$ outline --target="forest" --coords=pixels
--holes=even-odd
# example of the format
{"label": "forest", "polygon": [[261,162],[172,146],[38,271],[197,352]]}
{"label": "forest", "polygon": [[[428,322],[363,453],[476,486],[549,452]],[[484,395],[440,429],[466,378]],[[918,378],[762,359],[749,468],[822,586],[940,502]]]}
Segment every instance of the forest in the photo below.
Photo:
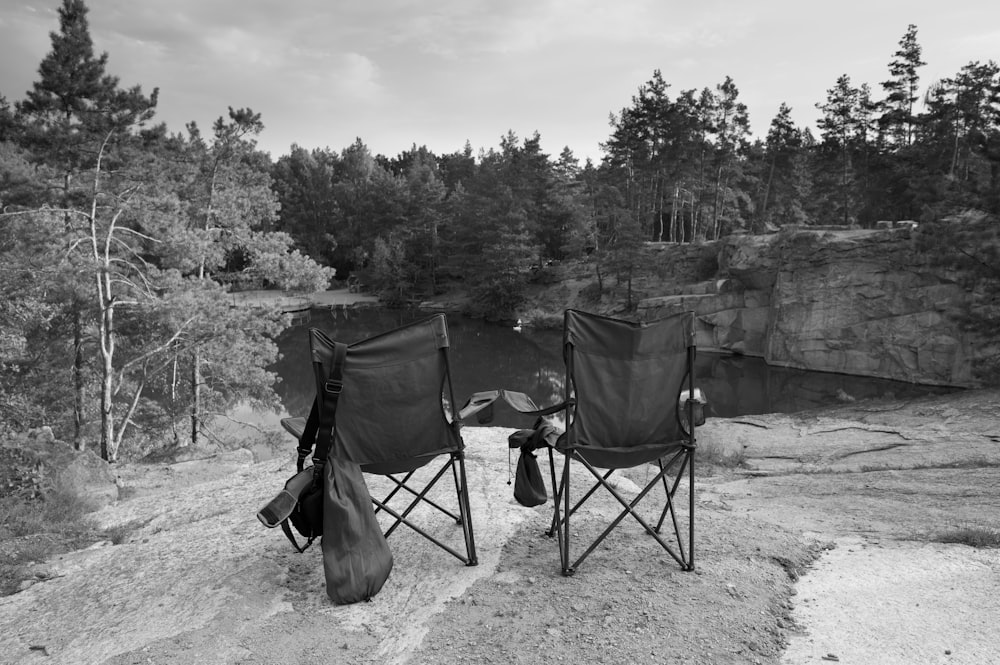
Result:
{"label": "forest", "polygon": [[781,103],[765,137],[751,137],[747,110],[732,79],[701,90],[674,91],[657,69],[625,106],[611,115],[600,163],[580,162],[567,146],[556,157],[543,153],[541,135],[500,134],[499,146],[438,155],[414,144],[395,156],[373,155],[361,139],[339,151],[293,146],[276,160],[256,146],[265,121],[251,109],[229,107],[205,133],[192,121],[179,134],[156,122],[157,89],[123,88],[109,70],[109,54],[94,52],[84,0],[63,0],[50,46],[31,89],[11,102],[0,90],[0,429],[18,431],[47,424],[78,449],[93,446],[108,461],[165,445],[190,446],[213,436],[207,421],[242,401],[273,408],[275,337],[284,325],[281,317],[231,306],[228,291],[264,288],[309,292],[347,284],[378,294],[389,307],[459,287],[472,296],[475,315],[503,318],[517,313],[527,281],[557,261],[580,260],[591,266],[598,290],[644,269],[644,242],[698,243],[736,233],[767,234],[788,227],[844,226],[870,228],[880,221],[919,221],[924,247],[941,263],[972,270],[971,288],[992,299],[997,290],[997,216],[1000,211],[1000,65],[973,61],[949,78],[920,85],[921,52],[916,26],[908,25],[877,89],[842,74],[816,106],[818,135],[791,122],[791,108]]}

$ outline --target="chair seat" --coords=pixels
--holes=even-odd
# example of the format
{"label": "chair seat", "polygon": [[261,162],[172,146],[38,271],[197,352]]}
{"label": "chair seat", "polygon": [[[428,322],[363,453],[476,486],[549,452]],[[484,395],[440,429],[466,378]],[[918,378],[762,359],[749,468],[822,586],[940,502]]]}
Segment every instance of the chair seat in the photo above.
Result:
{"label": "chair seat", "polygon": [[362,472],[379,475],[386,475],[412,472],[426,465],[437,457],[440,453],[434,453],[395,461],[366,464],[361,465]]}
{"label": "chair seat", "polygon": [[[449,447],[441,450],[421,455],[413,456],[402,459],[375,463],[361,464],[362,472],[380,475],[384,475],[411,472],[423,467],[439,455],[453,452],[453,448]],[[306,426],[306,417],[289,417],[281,420],[281,424],[285,430],[297,439],[301,438]]]}
{"label": "chair seat", "polygon": [[686,441],[675,441],[661,444],[650,444],[632,447],[600,447],[578,446],[573,450],[593,466],[605,469],[616,469],[629,468],[653,462],[684,447]]}

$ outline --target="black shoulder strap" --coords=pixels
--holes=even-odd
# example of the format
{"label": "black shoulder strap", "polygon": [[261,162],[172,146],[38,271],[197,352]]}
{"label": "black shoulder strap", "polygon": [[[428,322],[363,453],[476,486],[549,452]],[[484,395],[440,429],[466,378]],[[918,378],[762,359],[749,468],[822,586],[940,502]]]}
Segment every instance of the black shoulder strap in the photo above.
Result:
{"label": "black shoulder strap", "polygon": [[303,553],[313,542],[315,540],[315,536],[308,538],[307,542],[302,546],[299,545],[295,537],[289,524],[289,520],[287,518],[281,521],[280,525],[284,533],[293,546],[299,553]]}
{"label": "black shoulder strap", "polygon": [[329,453],[336,424],[336,411],[339,398],[343,388],[342,380],[344,363],[346,358],[347,345],[337,342],[335,345],[334,358],[330,373],[326,381],[323,385],[323,395],[316,395],[319,400],[316,451],[313,459],[325,461]]}
{"label": "black shoulder strap", "polygon": [[346,358],[347,344],[335,342],[333,363],[329,375],[322,385],[322,394],[317,394],[312,406],[297,448],[297,471],[304,469],[304,461],[312,451],[315,442],[317,450],[313,456],[314,460],[326,461],[332,441],[332,433],[335,427],[335,419],[337,404],[343,385],[342,379],[344,363]]}

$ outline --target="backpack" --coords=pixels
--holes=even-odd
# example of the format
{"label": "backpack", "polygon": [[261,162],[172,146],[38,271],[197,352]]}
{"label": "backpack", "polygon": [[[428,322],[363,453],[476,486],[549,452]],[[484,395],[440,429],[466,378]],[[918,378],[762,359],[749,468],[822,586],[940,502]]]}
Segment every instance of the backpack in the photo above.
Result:
{"label": "backpack", "polygon": [[[257,518],[268,528],[281,527],[286,536],[298,552],[304,552],[322,532],[322,477],[318,476],[318,470],[311,466],[298,472],[287,480],[281,492],[258,511]],[[304,545],[300,546],[292,531],[291,526],[302,536],[308,540]]]}

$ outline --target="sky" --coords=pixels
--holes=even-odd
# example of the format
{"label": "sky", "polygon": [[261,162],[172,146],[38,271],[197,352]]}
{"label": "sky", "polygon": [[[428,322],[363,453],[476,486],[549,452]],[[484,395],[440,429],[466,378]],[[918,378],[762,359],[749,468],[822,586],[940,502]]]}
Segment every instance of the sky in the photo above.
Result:
{"label": "sky", "polygon": [[[360,139],[373,153],[393,157],[414,146],[425,146],[438,155],[461,151],[468,140],[474,151],[499,147],[501,137],[511,131],[522,140],[539,132],[542,150],[554,158],[567,146],[579,159],[601,160],[600,144],[610,137],[609,115],[629,106],[638,90],[659,68],[673,98],[682,90],[713,88],[730,75],[748,109],[753,136],[763,138],[781,103],[790,105],[795,123],[814,128],[820,113],[816,108],[840,75],[847,74],[855,87],[867,82],[878,99],[892,58],[909,24],[916,24],[926,66],[920,69],[921,85],[955,74],[970,61],[1000,61],[1000,3],[995,0],[841,0],[835,3],[810,0],[617,0],[122,0],[89,0],[89,27],[96,51],[109,53],[108,71],[124,85],[160,90],[156,119],[176,133],[195,120],[205,135],[230,106],[260,112],[265,128],[257,143],[276,160],[293,146],[342,150]],[[0,94],[11,103],[23,99],[37,77],[38,64],[51,49],[50,32],[58,30],[58,0],[0,0]]]}

